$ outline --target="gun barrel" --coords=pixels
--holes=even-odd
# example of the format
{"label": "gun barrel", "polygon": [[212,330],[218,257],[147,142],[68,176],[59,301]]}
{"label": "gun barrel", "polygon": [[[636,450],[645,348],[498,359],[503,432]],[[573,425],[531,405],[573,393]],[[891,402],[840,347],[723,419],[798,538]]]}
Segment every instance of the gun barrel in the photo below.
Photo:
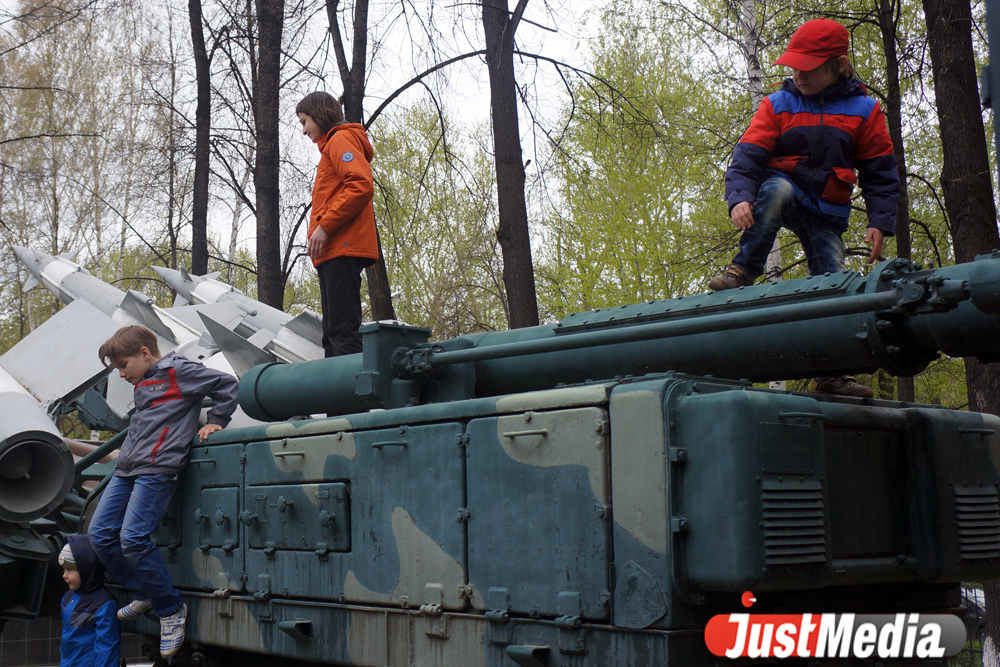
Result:
{"label": "gun barrel", "polygon": [[378,339],[386,325],[363,328],[365,353],[298,364],[259,366],[244,375],[240,398],[247,413],[258,419],[278,420],[305,413],[340,414],[455,398],[454,389],[442,389],[446,383],[467,385],[472,396],[491,396],[551,388],[558,385],[669,371],[762,381],[885,370],[896,375],[916,375],[942,352],[952,356],[975,356],[986,362],[1000,359],[1000,337],[991,335],[1000,325],[1000,253],[968,263],[924,272],[904,259],[884,262],[868,277],[849,272],[569,315],[555,325],[471,335],[430,345],[396,334]]}

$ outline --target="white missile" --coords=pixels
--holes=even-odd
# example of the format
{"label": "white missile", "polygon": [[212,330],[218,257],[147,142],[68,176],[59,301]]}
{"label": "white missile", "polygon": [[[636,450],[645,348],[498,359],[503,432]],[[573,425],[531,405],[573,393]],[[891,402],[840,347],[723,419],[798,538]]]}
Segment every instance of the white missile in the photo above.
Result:
{"label": "white missile", "polygon": [[[72,325],[82,330],[91,327],[94,320],[103,317],[111,320],[111,332],[123,326],[139,324],[156,333],[161,354],[174,351],[202,364],[211,359],[211,367],[236,376],[225,355],[217,355],[202,318],[207,317],[225,329],[238,328],[248,314],[235,302],[223,302],[164,309],[157,306],[148,296],[133,290],[124,292],[98,278],[73,261],[70,253],[56,257],[34,249],[15,247],[15,252],[33,276],[25,285],[25,291],[41,284],[65,303],[85,302],[98,311],[88,313]],[[118,417],[125,419],[134,407],[132,386],[120,378],[116,372],[108,376],[107,404]],[[37,373],[31,373],[30,383],[43,383],[58,375],[57,370],[40,367]],[[79,350],[80,355],[92,355],[96,361],[98,347],[105,337],[95,344],[89,340]],[[256,423],[239,410],[232,420],[239,425]]]}
{"label": "white missile", "polygon": [[254,347],[267,353],[275,360],[290,363],[323,358],[321,321],[318,314],[307,310],[295,317],[249,297],[239,290],[215,279],[217,273],[201,276],[191,275],[187,271],[154,266],[154,270],[176,291],[179,297],[192,304],[231,303],[238,305],[246,314],[239,327],[224,327],[237,334],[236,338],[222,334],[217,337],[218,330],[210,327],[209,331],[240,376],[246,369],[245,364],[255,360],[260,364],[262,357],[256,355],[238,338],[242,337]]}

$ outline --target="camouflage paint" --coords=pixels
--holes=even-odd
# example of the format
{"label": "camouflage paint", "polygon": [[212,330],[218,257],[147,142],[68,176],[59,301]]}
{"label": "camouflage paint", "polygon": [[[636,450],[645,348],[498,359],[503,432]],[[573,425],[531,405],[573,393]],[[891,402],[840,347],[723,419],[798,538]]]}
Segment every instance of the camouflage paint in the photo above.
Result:
{"label": "camouflage paint", "polygon": [[400,506],[392,510],[391,523],[400,565],[399,578],[393,590],[387,593],[379,593],[370,590],[360,583],[352,570],[348,571],[343,585],[348,599],[378,604],[400,604],[404,599],[412,606],[427,604],[440,604],[449,609],[460,609],[464,607],[464,595],[459,595],[467,579],[463,567],[456,559],[444,552],[436,542],[418,528],[410,514]]}

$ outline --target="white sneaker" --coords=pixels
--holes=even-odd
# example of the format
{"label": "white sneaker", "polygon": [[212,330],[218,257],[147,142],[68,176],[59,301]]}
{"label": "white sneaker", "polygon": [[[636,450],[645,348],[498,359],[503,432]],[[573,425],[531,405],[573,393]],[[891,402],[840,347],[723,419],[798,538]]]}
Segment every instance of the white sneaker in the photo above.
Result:
{"label": "white sneaker", "polygon": [[124,621],[137,618],[142,615],[148,610],[152,608],[151,600],[145,599],[143,600],[137,599],[118,610],[117,615],[117,619]]}
{"label": "white sneaker", "polygon": [[183,644],[185,636],[185,625],[187,613],[186,604],[182,604],[181,608],[172,615],[160,618],[161,630],[160,644],[159,648],[161,657],[166,658],[170,657],[177,653]]}

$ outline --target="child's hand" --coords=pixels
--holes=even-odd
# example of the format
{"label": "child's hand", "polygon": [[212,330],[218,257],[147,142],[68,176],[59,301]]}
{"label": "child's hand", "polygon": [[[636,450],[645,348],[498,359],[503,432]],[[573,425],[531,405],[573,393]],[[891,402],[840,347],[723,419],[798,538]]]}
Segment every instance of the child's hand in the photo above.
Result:
{"label": "child's hand", "polygon": [[317,226],[308,240],[308,251],[309,255],[313,260],[318,259],[322,252],[325,244],[329,237],[327,233],[321,226]]}
{"label": "child's hand", "polygon": [[218,431],[223,428],[217,424],[208,423],[201,428],[198,433],[199,438],[201,442],[205,442],[209,435],[214,432]]}
{"label": "child's hand", "polygon": [[739,229],[744,230],[748,229],[753,225],[754,221],[752,213],[753,209],[753,205],[748,202],[740,202],[733,207],[731,215],[734,225]]}
{"label": "child's hand", "polygon": [[872,248],[868,263],[871,264],[877,260],[882,250],[884,238],[884,233],[880,230],[869,227],[867,230],[865,240],[866,243],[872,243]]}

